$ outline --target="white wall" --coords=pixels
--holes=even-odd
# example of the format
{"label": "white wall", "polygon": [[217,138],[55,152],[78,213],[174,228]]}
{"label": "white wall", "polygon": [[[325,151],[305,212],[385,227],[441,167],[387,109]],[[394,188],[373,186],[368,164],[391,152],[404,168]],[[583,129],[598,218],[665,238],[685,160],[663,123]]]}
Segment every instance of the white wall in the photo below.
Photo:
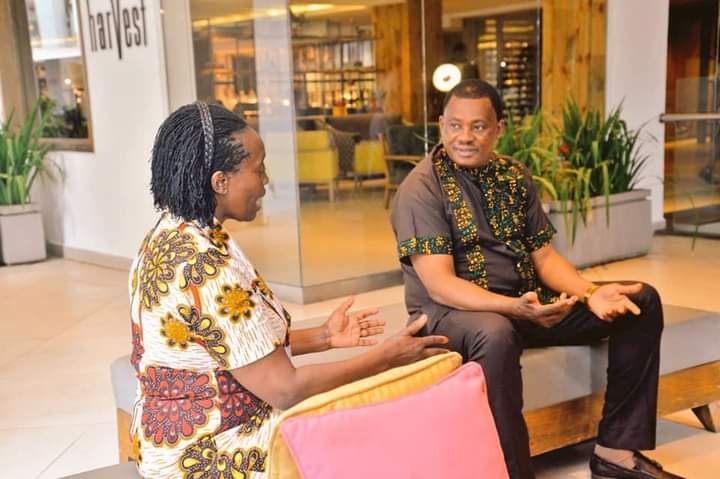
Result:
{"label": "white wall", "polygon": [[[149,189],[150,172],[149,161],[155,133],[168,112],[159,0],[143,0],[146,8],[147,46],[124,48],[122,61],[118,57],[116,49],[91,52],[86,1],[80,3],[95,150],[91,153],[57,152],[50,155],[64,167],[65,181],[52,183],[43,181],[34,192],[35,198],[42,206],[48,242],[70,248],[124,258],[133,258],[146,231],[153,226],[156,217]],[[110,2],[102,0],[89,0],[89,8],[97,12],[110,10]],[[121,7],[140,6],[141,0],[122,1]]]}
{"label": "white wall", "polygon": [[659,115],[665,111],[666,83],[666,72],[669,14],[669,0],[608,0],[607,23],[606,94],[606,112],[623,101],[623,116],[631,129],[636,129],[644,125],[644,130],[642,152],[650,156],[638,186],[652,189],[652,220],[656,228],[664,226],[663,211],[664,143],[664,126],[659,121]]}

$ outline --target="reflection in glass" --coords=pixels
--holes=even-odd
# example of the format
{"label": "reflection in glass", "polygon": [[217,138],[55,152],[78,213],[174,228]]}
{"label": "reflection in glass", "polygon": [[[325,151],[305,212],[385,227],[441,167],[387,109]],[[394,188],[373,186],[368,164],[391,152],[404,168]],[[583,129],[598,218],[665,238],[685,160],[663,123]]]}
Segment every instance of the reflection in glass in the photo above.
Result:
{"label": "reflection in glass", "polygon": [[[485,17],[477,4],[462,5],[436,0],[423,0],[419,2],[386,2],[372,6],[332,3],[313,11],[302,1],[291,2],[294,85],[296,111],[303,285],[316,285],[360,277],[375,277],[399,270],[394,237],[388,217],[391,198],[397,186],[432,147],[440,141],[438,121],[445,90],[434,86],[431,75],[439,65],[448,64],[464,78],[485,78],[500,87],[511,114],[522,115],[537,109],[539,98],[539,10],[536,5],[527,11]],[[492,52],[483,42],[492,33]]]}
{"label": "reflection in glass", "polygon": [[26,0],[26,4],[33,61],[39,96],[43,103],[43,109],[51,112],[48,123],[42,136],[57,138],[89,138],[88,123],[88,106],[85,78],[85,68],[80,45],[77,4],[76,0]]}
{"label": "reflection in glass", "polygon": [[[264,138],[272,184],[263,205],[263,216],[251,225],[238,226],[232,233],[270,281],[307,287],[360,278],[383,281],[399,280],[395,241],[387,215],[394,190],[428,150],[440,141],[438,123],[444,92],[432,85],[432,74],[441,63],[455,64],[463,78],[484,77],[500,85],[513,113],[522,114],[536,108],[539,97],[539,7],[498,17],[491,7],[487,16],[479,6],[428,0],[369,5],[361,3],[310,3],[300,0],[213,1],[191,0],[197,95],[201,99],[215,101],[244,114]],[[492,32],[496,27],[492,54],[483,49],[484,36]]]}
{"label": "reflection in glass", "polygon": [[197,99],[218,103],[244,117],[252,127],[259,132],[265,143],[265,162],[270,180],[258,217],[251,223],[230,222],[227,226],[229,232],[265,278],[276,285],[301,286],[294,141],[293,130],[291,57],[287,8],[283,0],[221,0],[210,2],[203,0],[190,0]]}

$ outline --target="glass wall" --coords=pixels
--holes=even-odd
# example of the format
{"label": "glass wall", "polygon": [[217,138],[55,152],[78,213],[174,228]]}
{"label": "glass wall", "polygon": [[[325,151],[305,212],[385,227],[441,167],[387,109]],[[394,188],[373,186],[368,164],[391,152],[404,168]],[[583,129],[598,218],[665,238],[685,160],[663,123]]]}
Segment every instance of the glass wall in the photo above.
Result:
{"label": "glass wall", "polygon": [[295,158],[291,59],[289,13],[283,1],[269,0],[190,0],[195,78],[198,99],[219,103],[243,116],[263,136],[266,152],[266,166],[271,180],[259,214],[252,223],[232,223],[228,225],[229,232],[242,248],[266,279],[276,284],[298,287],[302,285],[299,249],[297,189]]}
{"label": "glass wall", "polygon": [[719,164],[720,150],[718,130],[720,126],[720,87],[717,76],[718,60],[718,2],[714,0],[702,0],[684,1],[670,0],[666,111],[669,115],[666,128],[665,157],[665,214],[669,231],[720,235],[720,169]]}
{"label": "glass wall", "polygon": [[[300,199],[300,220],[303,284],[309,286],[360,277],[376,277],[399,269],[394,236],[389,221],[389,202],[398,183],[439,140],[438,120],[445,91],[451,87],[436,70],[458,72],[457,78],[483,78],[499,88],[510,113],[517,118],[534,111],[540,102],[540,7],[517,9],[504,2],[482,1],[471,4],[450,1],[428,0],[422,1],[385,2],[371,6],[340,4],[327,4],[311,9],[303,2],[291,0],[293,56]],[[395,162],[394,155],[401,155],[406,159]]]}
{"label": "glass wall", "polygon": [[34,70],[39,95],[43,102],[43,108],[50,111],[50,118],[44,132],[44,137],[90,140],[89,107],[85,68],[81,46],[78,22],[77,0],[26,0],[26,4]]}
{"label": "glass wall", "polygon": [[468,5],[458,1],[416,0],[364,3],[309,3],[303,0],[279,1],[191,0],[194,62],[197,98],[218,102],[246,117],[265,140],[272,184],[263,205],[263,216],[250,225],[233,226],[233,234],[269,281],[305,288],[326,288],[325,296],[332,296],[332,285],[348,284],[348,280],[363,280],[365,289],[400,281],[395,241],[389,221],[389,208],[396,186],[440,139],[438,120],[445,91],[461,78],[481,77],[499,87],[511,113],[518,117],[534,111],[540,100],[540,5],[528,7],[528,2],[485,0]]}

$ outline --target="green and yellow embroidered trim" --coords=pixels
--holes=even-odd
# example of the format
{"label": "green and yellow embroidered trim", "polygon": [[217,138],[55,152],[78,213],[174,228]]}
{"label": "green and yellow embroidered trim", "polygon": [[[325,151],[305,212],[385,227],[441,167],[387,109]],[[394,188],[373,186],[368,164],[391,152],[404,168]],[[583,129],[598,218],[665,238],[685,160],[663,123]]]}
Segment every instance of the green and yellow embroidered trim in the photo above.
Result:
{"label": "green and yellow embroidered trim", "polygon": [[483,209],[495,238],[503,242],[518,257],[514,267],[523,284],[518,294],[535,290],[543,303],[553,301],[554,294],[542,287],[535,270],[530,253],[536,249],[532,245],[548,241],[554,233],[552,224],[528,239],[524,233],[527,219],[526,208],[529,192],[525,184],[522,168],[510,159],[499,157],[489,163],[486,168],[473,175],[481,189],[485,198]]}
{"label": "green and yellow embroidered trim", "polygon": [[535,251],[550,243],[551,239],[557,232],[553,225],[549,221],[546,226],[539,231],[534,235],[528,237],[525,241],[527,246],[531,252]]}
{"label": "green and yellow embroidered trim", "polygon": [[407,240],[401,241],[398,246],[398,252],[400,259],[406,258],[413,255],[420,254],[428,255],[435,254],[452,254],[452,243],[450,237],[440,236],[434,237],[413,237]]}
{"label": "green and yellow embroidered trim", "polygon": [[477,222],[464,199],[457,181],[449,169],[449,165],[454,165],[442,148],[433,160],[434,166],[442,187],[448,198],[456,226],[460,233],[460,240],[467,250],[466,254],[470,276],[470,281],[486,289],[488,288],[488,278],[485,266],[485,258],[480,245]]}
{"label": "green and yellow embroidered trim", "polygon": [[518,295],[528,291],[536,291],[543,303],[551,302],[556,295],[542,286],[536,274],[530,254],[533,250],[530,245],[548,241],[555,232],[551,225],[535,235],[528,241],[524,234],[526,223],[526,208],[529,192],[525,185],[522,167],[511,159],[500,157],[493,158],[485,167],[474,169],[467,169],[459,167],[450,159],[442,148],[434,158],[434,165],[443,189],[448,197],[453,217],[460,234],[461,241],[466,248],[471,281],[487,289],[488,283],[485,259],[480,246],[477,222],[464,199],[453,173],[465,171],[477,182],[484,196],[483,212],[495,238],[504,243],[517,257],[515,269],[522,282]]}

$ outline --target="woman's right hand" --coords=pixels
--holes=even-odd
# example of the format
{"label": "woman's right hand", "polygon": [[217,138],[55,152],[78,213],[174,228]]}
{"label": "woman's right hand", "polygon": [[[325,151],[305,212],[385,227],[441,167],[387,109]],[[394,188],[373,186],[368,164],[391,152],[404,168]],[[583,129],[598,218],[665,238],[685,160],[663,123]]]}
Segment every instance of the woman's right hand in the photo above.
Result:
{"label": "woman's right hand", "polygon": [[414,336],[424,327],[428,319],[424,313],[415,321],[398,333],[386,339],[381,346],[388,368],[392,368],[412,363],[431,356],[448,352],[449,350],[433,346],[448,343],[448,337],[436,335],[421,337]]}

